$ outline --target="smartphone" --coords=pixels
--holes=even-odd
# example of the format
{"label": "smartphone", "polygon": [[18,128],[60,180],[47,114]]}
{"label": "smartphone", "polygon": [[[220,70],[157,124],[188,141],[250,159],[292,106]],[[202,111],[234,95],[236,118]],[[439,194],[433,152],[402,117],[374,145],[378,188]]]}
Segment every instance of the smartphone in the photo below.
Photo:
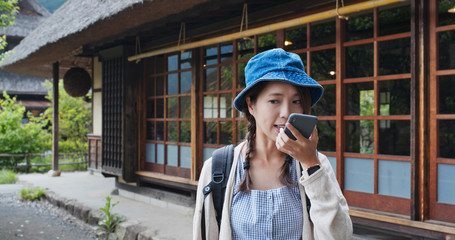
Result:
{"label": "smartphone", "polygon": [[[303,114],[292,113],[289,117],[287,122],[291,123],[304,137],[309,138],[311,135],[313,131],[318,119],[316,116]],[[295,137],[287,127],[286,128],[285,126],[284,131],[287,135],[287,136],[293,140],[297,140],[296,139]]]}

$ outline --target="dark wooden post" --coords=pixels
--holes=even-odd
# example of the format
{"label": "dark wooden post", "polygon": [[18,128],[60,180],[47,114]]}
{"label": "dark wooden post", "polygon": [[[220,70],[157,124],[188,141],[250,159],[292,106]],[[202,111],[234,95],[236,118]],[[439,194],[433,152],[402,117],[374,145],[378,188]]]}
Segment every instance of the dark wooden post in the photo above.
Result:
{"label": "dark wooden post", "polygon": [[[53,173],[58,172],[58,163],[59,151],[58,147],[59,137],[59,117],[58,119],[59,111],[59,62],[54,62],[53,65],[53,115],[52,138],[52,170],[55,172]],[[56,174],[52,174],[53,176]]]}

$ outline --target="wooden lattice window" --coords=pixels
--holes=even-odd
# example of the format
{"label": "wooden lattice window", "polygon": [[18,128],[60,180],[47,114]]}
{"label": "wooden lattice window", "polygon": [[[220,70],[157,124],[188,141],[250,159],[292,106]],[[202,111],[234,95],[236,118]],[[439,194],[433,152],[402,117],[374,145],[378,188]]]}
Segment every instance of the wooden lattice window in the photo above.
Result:
{"label": "wooden lattice window", "polygon": [[121,174],[122,162],[123,158],[122,151],[122,135],[123,127],[122,122],[124,99],[123,93],[124,77],[124,61],[122,57],[107,59],[103,61],[102,70],[102,84],[103,94],[102,99],[103,105],[102,109],[103,113],[103,118],[102,123],[103,127],[102,136],[102,170],[109,173],[116,174]]}

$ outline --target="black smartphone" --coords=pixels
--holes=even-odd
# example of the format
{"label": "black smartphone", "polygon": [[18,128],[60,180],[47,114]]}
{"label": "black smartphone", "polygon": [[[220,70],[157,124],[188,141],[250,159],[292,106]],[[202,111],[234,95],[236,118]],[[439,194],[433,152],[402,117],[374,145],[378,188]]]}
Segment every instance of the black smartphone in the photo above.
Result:
{"label": "black smartphone", "polygon": [[[316,124],[318,119],[316,116],[303,114],[292,113],[289,117],[287,122],[291,123],[304,137],[309,138],[311,135]],[[287,127],[286,128],[285,126],[284,131],[287,135],[287,136],[293,140],[297,140],[296,139],[295,137]]]}

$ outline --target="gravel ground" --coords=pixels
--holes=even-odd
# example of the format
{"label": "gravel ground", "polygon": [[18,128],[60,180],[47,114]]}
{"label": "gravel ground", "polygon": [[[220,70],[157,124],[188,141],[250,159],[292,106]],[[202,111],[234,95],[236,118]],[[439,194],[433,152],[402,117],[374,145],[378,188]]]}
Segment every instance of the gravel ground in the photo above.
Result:
{"label": "gravel ground", "polygon": [[93,239],[97,239],[96,232],[93,227],[72,216],[65,211],[54,206],[45,200],[32,202],[19,200],[17,193],[0,193],[0,240],[24,239],[31,240],[40,240],[63,239],[68,240]]}

